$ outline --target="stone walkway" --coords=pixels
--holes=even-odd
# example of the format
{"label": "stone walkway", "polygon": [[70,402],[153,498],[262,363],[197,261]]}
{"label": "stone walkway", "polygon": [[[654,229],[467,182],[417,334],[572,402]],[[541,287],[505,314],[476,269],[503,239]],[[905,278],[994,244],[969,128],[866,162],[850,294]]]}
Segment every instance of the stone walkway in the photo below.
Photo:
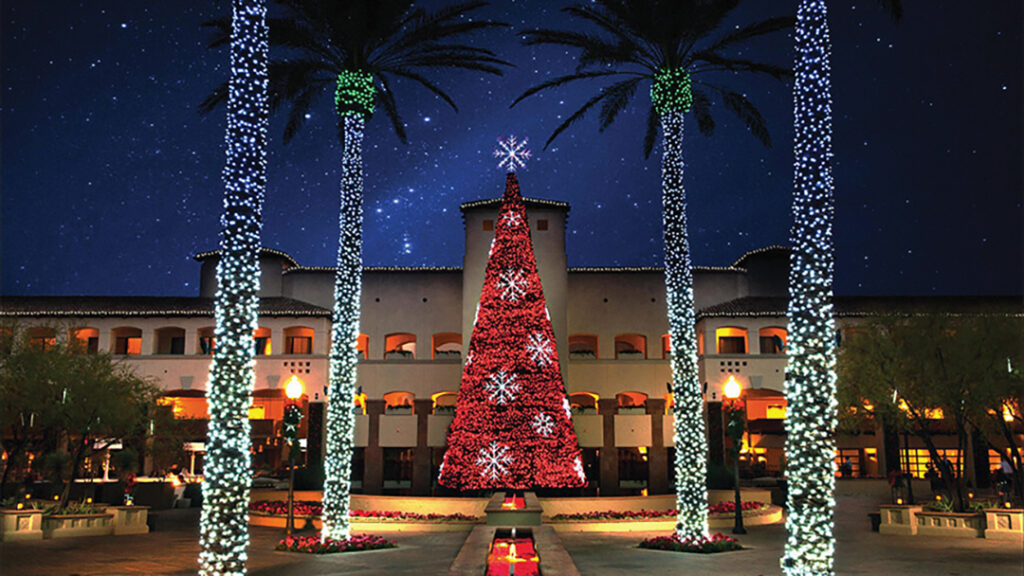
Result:
{"label": "stone walkway", "polygon": [[[192,575],[196,572],[198,510],[163,511],[158,531],[145,535],[104,538],[98,537],[5,544],[0,547],[0,575],[11,576]],[[837,560],[838,573],[846,575],[1003,576],[1024,574],[1024,559],[1019,545],[978,539],[931,539],[919,537],[884,536],[871,532],[866,514],[876,506],[874,498],[847,496],[839,497]],[[583,576],[617,576],[622,574],[737,575],[747,576],[781,574],[777,564],[785,541],[784,526],[751,527],[741,541],[749,549],[737,552],[703,556],[637,549],[636,545],[644,534],[563,534],[561,538]],[[465,539],[466,532],[432,533],[378,533],[399,543],[399,549],[320,556],[275,552],[272,547],[281,536],[279,529],[255,527],[251,531],[249,574],[256,576],[378,575],[419,576],[444,575]]]}

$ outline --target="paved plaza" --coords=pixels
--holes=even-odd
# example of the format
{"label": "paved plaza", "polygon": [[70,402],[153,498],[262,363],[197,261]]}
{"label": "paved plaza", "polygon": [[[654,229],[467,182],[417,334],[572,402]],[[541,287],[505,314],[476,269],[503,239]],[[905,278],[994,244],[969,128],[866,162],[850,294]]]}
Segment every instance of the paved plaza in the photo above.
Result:
{"label": "paved plaza", "polygon": [[[177,575],[196,574],[198,509],[162,511],[157,531],[144,535],[111,538],[97,537],[4,544],[0,550],[0,573],[4,576],[40,576]],[[841,496],[838,501],[837,543],[837,567],[840,574],[955,576],[1020,576],[1024,571],[1021,547],[1016,544],[978,539],[944,539],[903,536],[884,536],[870,531],[867,513],[877,507],[875,499],[863,496]],[[639,539],[652,534],[562,534],[563,542],[583,576],[617,576],[622,574],[681,575],[736,575],[749,576],[779,574],[778,561],[785,539],[784,526],[752,527],[742,541],[747,550],[711,555],[679,554],[635,548]],[[276,552],[272,548],[281,535],[279,529],[256,527],[251,529],[250,574],[283,576],[348,575],[444,575],[468,533],[383,533],[378,533],[399,543],[398,549],[321,556]]]}

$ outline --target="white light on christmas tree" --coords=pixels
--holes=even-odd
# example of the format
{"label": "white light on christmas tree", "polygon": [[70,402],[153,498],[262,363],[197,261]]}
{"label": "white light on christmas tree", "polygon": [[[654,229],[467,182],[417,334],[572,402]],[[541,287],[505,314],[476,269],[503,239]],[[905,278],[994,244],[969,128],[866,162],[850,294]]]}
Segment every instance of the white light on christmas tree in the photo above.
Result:
{"label": "white light on christmas tree", "polygon": [[249,408],[255,373],[253,335],[257,322],[259,280],[260,216],[266,181],[268,32],[265,23],[266,8],[263,0],[233,0],[233,30],[231,42],[231,74],[228,102],[227,129],[227,160],[223,174],[225,193],[220,258],[217,270],[218,288],[215,307],[215,344],[207,394],[210,414],[203,488],[203,505],[200,526],[199,574],[206,576],[244,575],[247,561],[249,488],[251,481]]}
{"label": "white light on christmas tree", "polygon": [[788,487],[786,528],[788,536],[781,564],[786,576],[834,575],[834,535],[835,434],[837,406],[835,378],[835,347],[832,299],[833,261],[832,225],[834,216],[831,143],[830,46],[824,0],[802,0],[799,7],[795,32],[796,48],[795,83],[794,198],[790,279],[788,363],[784,392],[788,401],[786,425],[786,472]]}

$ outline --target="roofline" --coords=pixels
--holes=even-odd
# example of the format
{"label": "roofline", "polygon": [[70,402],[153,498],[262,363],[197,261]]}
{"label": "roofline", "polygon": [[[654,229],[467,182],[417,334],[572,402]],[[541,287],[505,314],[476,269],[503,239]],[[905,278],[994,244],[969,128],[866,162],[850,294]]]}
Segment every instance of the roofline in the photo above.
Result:
{"label": "roofline", "polygon": [[[534,198],[522,197],[524,204],[531,204],[549,207],[560,208],[564,208],[567,212],[572,209],[567,202],[544,199]],[[460,211],[464,212],[468,209],[495,205],[499,205],[503,202],[503,198],[491,198],[465,202],[460,205]]]}
{"label": "roofline", "polygon": [[[261,257],[265,253],[281,257],[287,260],[291,265],[291,267],[298,267],[299,265],[295,259],[287,253],[279,250],[266,247],[260,247],[260,253]],[[208,258],[220,255],[221,249],[196,253],[192,258],[197,261],[202,261]]]}
{"label": "roofline", "polygon": [[745,268],[742,263],[746,259],[750,257],[761,253],[778,250],[781,250],[789,252],[792,250],[791,247],[782,245],[771,245],[747,251],[732,263],[731,267],[736,268]]}
{"label": "roofline", "polygon": [[[460,267],[429,266],[411,267],[383,266],[365,266],[361,269],[365,272],[460,272],[464,269]],[[337,267],[318,267],[298,266],[287,269],[282,272],[283,275],[306,272],[329,272],[333,273],[337,271]]]}

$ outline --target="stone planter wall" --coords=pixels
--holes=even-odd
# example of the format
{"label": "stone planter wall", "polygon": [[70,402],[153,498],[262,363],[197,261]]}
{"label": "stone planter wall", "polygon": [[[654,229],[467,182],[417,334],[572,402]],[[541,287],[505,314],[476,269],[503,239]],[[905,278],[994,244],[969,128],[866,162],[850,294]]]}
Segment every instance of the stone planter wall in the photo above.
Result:
{"label": "stone planter wall", "polygon": [[920,506],[898,505],[884,505],[880,507],[881,521],[879,528],[880,534],[913,535],[917,533],[916,513],[921,512],[923,508]]}
{"label": "stone planter wall", "polygon": [[149,532],[148,521],[148,512],[149,508],[145,506],[108,506],[106,512],[114,514],[113,523],[113,534],[117,535],[128,534],[144,534]]}
{"label": "stone planter wall", "polygon": [[111,535],[114,529],[113,522],[114,514],[109,513],[93,514],[51,515],[43,518],[42,527],[44,538],[64,538],[86,536]]}
{"label": "stone planter wall", "polygon": [[980,513],[951,513],[924,511],[916,512],[917,534],[921,535],[972,538],[983,538],[985,530],[985,515]]}
{"label": "stone planter wall", "polygon": [[24,510],[0,510],[0,541],[6,542],[43,539],[42,522],[42,510],[22,509]]}
{"label": "stone planter wall", "polygon": [[1024,509],[986,509],[985,514],[986,524],[984,535],[986,539],[1008,540],[1020,542],[1024,541]]}

